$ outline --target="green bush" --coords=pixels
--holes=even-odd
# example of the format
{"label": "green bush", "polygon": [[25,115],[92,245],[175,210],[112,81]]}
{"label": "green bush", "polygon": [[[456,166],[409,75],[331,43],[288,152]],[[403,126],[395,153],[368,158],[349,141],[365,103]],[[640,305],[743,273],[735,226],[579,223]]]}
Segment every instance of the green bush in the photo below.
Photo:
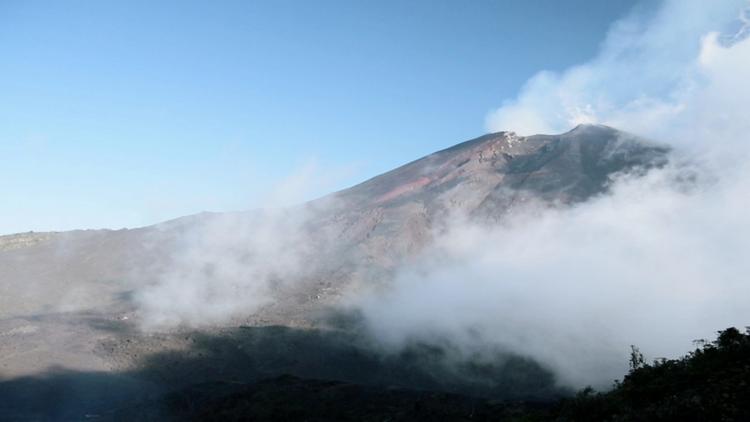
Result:
{"label": "green bush", "polygon": [[631,356],[631,371],[610,392],[596,393],[589,389],[582,390],[576,397],[562,401],[554,419],[577,421],[741,421],[750,420],[750,329],[743,333],[734,327],[719,332],[716,340],[697,349],[682,358],[670,360],[662,359],[650,364],[646,363],[637,348],[633,348]]}

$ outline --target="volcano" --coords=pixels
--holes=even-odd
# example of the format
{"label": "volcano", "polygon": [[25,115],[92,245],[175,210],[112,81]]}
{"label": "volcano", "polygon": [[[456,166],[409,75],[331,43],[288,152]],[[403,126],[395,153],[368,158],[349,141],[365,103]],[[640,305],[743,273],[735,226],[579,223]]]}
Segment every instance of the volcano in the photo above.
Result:
{"label": "volcano", "polygon": [[[507,356],[478,376],[471,364],[458,371],[441,366],[441,351],[419,346],[412,354],[384,358],[357,330],[356,317],[340,311],[340,305],[352,291],[387,281],[395,271],[430,245],[436,234],[457,217],[502,225],[512,216],[538,209],[569,207],[607,193],[611,180],[621,174],[641,174],[667,163],[670,148],[606,126],[584,124],[560,135],[519,136],[511,132],[491,133],[429,155],[347,189],[285,210],[257,210],[233,213],[203,213],[137,229],[28,233],[0,236],[0,401],[9,404],[0,410],[0,418],[79,419],[87,415],[114,417],[120,409],[132,409],[136,402],[149,409],[184,390],[213,400],[234,385],[290,374],[297,377],[351,382],[371,386],[388,386],[505,399],[562,395],[544,369],[521,357]],[[282,385],[301,385],[284,377]]]}

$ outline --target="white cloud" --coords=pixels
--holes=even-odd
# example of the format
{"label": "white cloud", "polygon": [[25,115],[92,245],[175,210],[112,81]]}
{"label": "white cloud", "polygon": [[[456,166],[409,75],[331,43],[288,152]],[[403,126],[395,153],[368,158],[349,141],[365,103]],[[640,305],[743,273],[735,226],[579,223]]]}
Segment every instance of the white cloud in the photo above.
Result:
{"label": "white cloud", "polygon": [[417,264],[400,272],[389,288],[359,301],[372,334],[396,349],[413,340],[451,339],[471,355],[493,345],[532,357],[553,369],[563,384],[606,386],[625,372],[629,344],[637,344],[651,357],[674,357],[690,349],[692,339],[712,337],[714,331],[733,325],[750,325],[750,310],[745,303],[750,294],[750,223],[746,210],[750,209],[750,43],[747,35],[747,1],[666,0],[654,13],[636,12],[613,25],[597,58],[561,73],[541,72],[530,79],[515,99],[507,101],[487,118],[491,131],[512,130],[525,134],[561,132],[580,122],[599,122],[673,144],[687,162],[652,172],[644,178],[627,177],[616,181],[607,195],[566,210],[545,210],[499,227],[456,223]]}
{"label": "white cloud", "polygon": [[328,247],[328,237],[308,226],[310,217],[335,204],[332,197],[303,205],[290,206],[308,197],[310,192],[332,184],[347,170],[339,168],[321,170],[314,160],[310,160],[278,185],[263,202],[267,208],[246,212],[211,214],[189,217],[186,221],[168,222],[157,228],[156,241],[172,245],[164,261],[153,268],[136,269],[154,280],[152,284],[139,288],[136,297],[143,326],[147,329],[168,329],[178,326],[198,327],[225,323],[235,318],[244,318],[273,302],[279,292],[309,274],[319,251]]}
{"label": "white cloud", "polygon": [[[654,12],[637,11],[612,26],[597,56],[590,61],[560,73],[541,72],[529,80],[515,99],[507,101],[487,118],[488,129],[492,131],[512,130],[525,135],[540,133],[558,133],[569,129],[579,123],[602,123],[644,135],[679,140],[681,133],[693,126],[692,120],[704,107],[699,99],[709,97],[729,73],[737,77],[743,76],[742,68],[747,69],[746,40],[740,36],[746,29],[736,29],[739,13],[750,4],[744,0],[709,2],[698,0],[667,0]],[[733,31],[730,37],[719,37],[717,32]],[[720,105],[726,105],[726,98],[722,95]],[[740,99],[741,93],[728,93]]]}
{"label": "white cloud", "polygon": [[491,346],[529,356],[553,369],[563,384],[580,387],[589,384],[605,387],[625,372],[629,344],[637,344],[652,357],[675,356],[687,350],[694,338],[710,338],[714,331],[731,325],[743,326],[750,323],[750,310],[744,305],[750,294],[750,262],[742,257],[750,250],[750,222],[743,213],[750,205],[750,183],[711,184],[685,190],[685,168],[670,167],[641,178],[629,178],[619,181],[610,195],[567,210],[549,210],[495,227],[473,224],[458,224],[437,239],[437,244],[426,252],[419,263],[403,270],[388,288],[359,302],[374,336],[397,349],[415,340],[449,339],[462,346],[469,356]]}
{"label": "white cloud", "polygon": [[[737,16],[746,1],[668,0],[654,13],[635,12],[612,27],[597,58],[561,73],[541,72],[529,80],[516,99],[510,100],[487,118],[490,130],[558,133],[578,123],[604,123],[690,149],[691,165],[673,165],[640,178],[624,178],[615,182],[611,194],[570,209],[540,211],[497,228],[458,222],[445,234],[436,234],[436,242],[417,263],[401,271],[383,292],[352,299],[361,307],[372,335],[396,349],[412,340],[450,339],[471,355],[495,346],[531,356],[554,370],[565,384],[580,386],[589,383],[602,386],[623,374],[629,344],[636,344],[653,357],[674,356],[687,350],[690,341],[731,325],[750,324],[750,313],[744,301],[750,296],[750,259],[750,224],[745,211],[750,208],[749,132],[750,76],[750,39],[741,36],[744,26]],[[170,269],[139,296],[147,320],[154,325],[201,325],[252,312],[272,300],[274,280],[293,280],[305,275],[306,261],[322,250],[304,233],[305,214],[259,213],[255,220],[224,218],[213,220],[186,235]],[[285,203],[308,177],[308,168],[292,182],[275,203]]]}

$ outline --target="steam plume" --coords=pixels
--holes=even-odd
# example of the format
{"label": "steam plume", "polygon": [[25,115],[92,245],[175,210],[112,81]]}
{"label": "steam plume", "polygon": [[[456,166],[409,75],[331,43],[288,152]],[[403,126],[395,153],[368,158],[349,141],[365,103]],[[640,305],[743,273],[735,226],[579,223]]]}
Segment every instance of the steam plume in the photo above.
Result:
{"label": "steam plume", "polygon": [[624,373],[628,345],[637,344],[653,357],[673,357],[687,350],[694,339],[712,337],[713,331],[732,325],[749,325],[750,309],[743,303],[750,292],[747,255],[750,250],[750,222],[744,213],[750,204],[749,132],[750,76],[747,1],[708,2],[667,0],[651,15],[637,12],[614,24],[597,58],[558,74],[543,72],[530,79],[517,98],[507,101],[487,118],[490,131],[513,129],[526,134],[564,131],[578,123],[604,123],[673,144],[678,150],[672,164],[643,178],[623,176],[612,181],[610,193],[569,210],[534,210],[500,228],[468,223],[454,223],[422,257],[419,263],[400,272],[388,289],[358,302],[374,335],[396,349],[411,342],[450,338],[470,356],[490,346],[531,356],[556,371],[562,384],[606,386]]}

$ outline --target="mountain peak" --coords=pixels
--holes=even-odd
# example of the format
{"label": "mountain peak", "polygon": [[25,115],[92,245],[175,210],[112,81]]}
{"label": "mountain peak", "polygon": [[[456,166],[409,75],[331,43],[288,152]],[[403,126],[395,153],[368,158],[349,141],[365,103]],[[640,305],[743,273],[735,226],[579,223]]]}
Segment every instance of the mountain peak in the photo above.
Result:
{"label": "mountain peak", "polygon": [[405,201],[413,200],[430,202],[447,199],[464,204],[472,202],[468,197],[481,197],[480,203],[506,189],[513,191],[536,191],[535,195],[554,201],[578,201],[603,190],[610,174],[636,166],[653,164],[664,161],[664,155],[668,149],[605,125],[582,124],[565,133],[554,135],[519,136],[509,131],[490,133],[431,154],[339,193],[341,198],[356,198],[357,202],[393,206],[397,206]]}
{"label": "mountain peak", "polygon": [[581,123],[577,125],[567,133],[578,131],[604,129],[608,130],[617,131],[617,129],[611,127],[603,124],[591,123]]}

